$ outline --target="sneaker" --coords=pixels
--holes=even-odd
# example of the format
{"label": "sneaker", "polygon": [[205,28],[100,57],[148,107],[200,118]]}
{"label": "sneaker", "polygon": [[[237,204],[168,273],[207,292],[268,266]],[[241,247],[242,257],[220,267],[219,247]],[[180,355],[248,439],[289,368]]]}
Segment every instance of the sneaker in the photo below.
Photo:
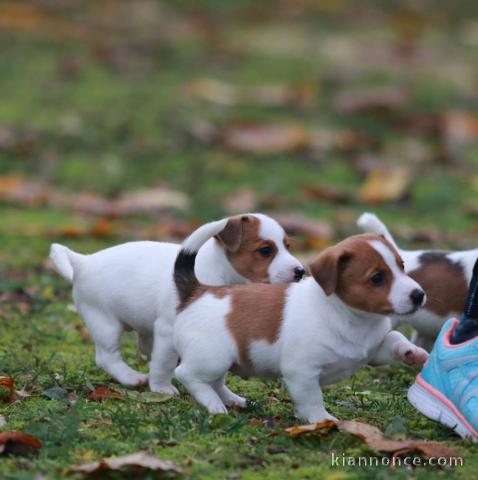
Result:
{"label": "sneaker", "polygon": [[443,326],[427,362],[408,391],[408,401],[420,412],[427,417],[453,429],[462,437],[472,437],[474,441],[478,441],[478,337],[456,345],[450,343],[450,336],[458,323],[458,319],[449,319]]}

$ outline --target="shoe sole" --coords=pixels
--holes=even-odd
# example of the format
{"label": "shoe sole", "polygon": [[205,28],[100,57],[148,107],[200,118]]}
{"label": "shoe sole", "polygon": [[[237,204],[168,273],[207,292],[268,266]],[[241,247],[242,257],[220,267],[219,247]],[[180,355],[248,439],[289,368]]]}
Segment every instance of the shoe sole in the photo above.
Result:
{"label": "shoe sole", "polygon": [[407,396],[408,400],[417,410],[430,419],[438,422],[452,429],[463,438],[471,438],[478,443],[478,433],[467,421],[454,405],[439,392],[426,382],[419,375],[413,385],[409,388]]}

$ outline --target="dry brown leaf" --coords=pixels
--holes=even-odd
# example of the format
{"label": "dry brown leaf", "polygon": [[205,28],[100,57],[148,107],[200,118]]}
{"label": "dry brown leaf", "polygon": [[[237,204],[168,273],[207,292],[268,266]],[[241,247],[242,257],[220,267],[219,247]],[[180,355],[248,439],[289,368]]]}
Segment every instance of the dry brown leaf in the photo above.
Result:
{"label": "dry brown leaf", "polygon": [[411,174],[409,170],[403,167],[391,167],[387,169],[379,169],[371,171],[368,175],[358,194],[359,200],[368,203],[373,204],[396,201],[401,199],[406,195],[411,179]]}
{"label": "dry brown leaf", "polygon": [[317,185],[305,185],[302,187],[302,191],[306,200],[313,201],[317,201],[319,200],[332,203],[347,203],[351,201],[352,195],[346,190],[335,186],[327,185]]}
{"label": "dry brown leaf", "polygon": [[172,462],[159,459],[145,452],[139,452],[119,457],[111,457],[92,462],[73,468],[74,472],[86,475],[94,475],[102,472],[115,471],[126,471],[139,474],[145,471],[166,472],[179,475],[182,474],[182,469],[177,465]]}
{"label": "dry brown leaf", "polygon": [[10,403],[15,401],[19,398],[14,388],[14,378],[7,376],[0,376],[0,402],[5,402]]}
{"label": "dry brown leaf", "polygon": [[[120,197],[114,200],[105,198],[95,193],[87,192],[73,194],[62,192],[40,182],[28,181],[20,176],[12,175],[0,176],[0,200],[5,200],[21,206],[34,206],[46,204],[52,206],[75,210],[84,213],[107,217],[123,216],[141,213],[151,214],[170,209],[186,209],[189,205],[189,199],[184,193],[163,187],[154,187],[137,191],[123,193]],[[103,223],[93,229],[98,236],[109,235],[109,226]],[[64,234],[74,237],[83,235],[83,230],[72,229]]]}
{"label": "dry brown leaf", "polygon": [[248,186],[245,186],[234,192],[230,195],[224,199],[222,205],[225,211],[229,214],[237,214],[237,213],[253,211],[256,209],[258,200],[257,201],[257,196],[253,189]]}
{"label": "dry brown leaf", "polygon": [[269,106],[283,106],[294,105],[303,106],[310,105],[315,99],[317,92],[316,84],[311,82],[304,82],[291,86],[271,84],[254,87],[239,87],[214,79],[203,78],[194,81],[186,86],[186,92],[191,96],[195,98],[217,104],[223,106],[234,106],[240,104],[249,104]]}
{"label": "dry brown leaf", "polygon": [[89,401],[93,401],[100,402],[109,399],[114,399],[123,400],[124,398],[122,394],[118,392],[110,390],[107,386],[99,386],[92,392],[88,393],[87,398]]}
{"label": "dry brown leaf", "polygon": [[39,449],[42,445],[40,441],[35,437],[29,434],[22,432],[7,432],[0,432],[0,454],[6,454],[10,453],[22,455],[25,455],[33,449]]}
{"label": "dry brown leaf", "polygon": [[3,305],[15,307],[22,315],[26,315],[29,311],[33,300],[31,295],[27,291],[22,288],[20,288],[14,291],[6,292],[0,294],[0,307]]}
{"label": "dry brown leaf", "polygon": [[157,213],[166,209],[186,209],[189,205],[189,199],[184,193],[163,187],[156,187],[148,189],[143,189],[138,191],[128,192],[121,195],[117,200],[113,202],[113,207],[115,214],[120,216],[141,213]]}
{"label": "dry brown leaf", "polygon": [[223,135],[223,141],[225,146],[233,150],[255,154],[276,154],[300,150],[308,146],[309,142],[309,133],[303,126],[296,124],[281,124],[277,125],[257,124],[238,124],[227,127]]}
{"label": "dry brown leaf", "polygon": [[309,239],[313,239],[325,241],[330,241],[333,237],[334,234],[332,226],[328,223],[312,219],[300,214],[278,214],[273,216],[283,227],[289,234],[303,236]]}
{"label": "dry brown leaf", "polygon": [[475,141],[478,139],[478,116],[467,112],[455,111],[446,113],[443,117],[442,134],[447,145],[452,148],[457,146]]}
{"label": "dry brown leaf", "polygon": [[296,436],[313,432],[320,432],[332,429],[336,429],[344,433],[348,433],[358,438],[364,442],[374,451],[385,453],[389,453],[393,456],[401,456],[407,454],[415,453],[425,458],[435,457],[452,458],[460,458],[459,452],[451,449],[444,445],[438,442],[430,442],[411,439],[401,440],[392,440],[385,438],[380,429],[364,422],[353,420],[325,420],[314,424],[293,426],[285,429],[286,433],[291,436]]}
{"label": "dry brown leaf", "polygon": [[346,90],[338,93],[334,100],[335,109],[343,113],[378,112],[385,112],[402,109],[409,99],[408,93],[401,88],[391,87],[367,91],[357,90]]}

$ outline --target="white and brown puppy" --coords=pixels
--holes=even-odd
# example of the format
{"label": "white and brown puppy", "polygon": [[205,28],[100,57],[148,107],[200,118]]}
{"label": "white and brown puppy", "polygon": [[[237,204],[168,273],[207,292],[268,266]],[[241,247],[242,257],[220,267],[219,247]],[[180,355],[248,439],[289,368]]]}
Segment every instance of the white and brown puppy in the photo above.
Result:
{"label": "white and brown puppy", "polygon": [[[427,295],[427,302],[421,310],[403,320],[403,322],[414,327],[416,331],[411,340],[418,345],[430,351],[444,322],[451,317],[460,315],[463,310],[469,284],[471,280],[473,267],[478,257],[478,249],[458,251],[422,250],[404,250],[398,247],[386,226],[374,213],[363,213],[357,221],[358,226],[365,231],[383,235],[399,252],[404,261],[406,272],[422,286]],[[400,319],[394,320],[398,324]]]}
{"label": "white and brown puppy", "polygon": [[353,236],[326,250],[311,264],[312,276],[296,284],[282,285],[252,285],[213,287],[201,284],[194,273],[196,252],[207,238],[220,232],[225,226],[224,220],[201,227],[186,240],[176,262],[174,276],[181,301],[174,327],[174,344],[182,363],[174,370],[177,377],[200,404],[213,414],[227,413],[226,405],[244,406],[245,400],[229,391],[224,383],[227,372],[232,371],[246,378],[250,376],[271,377],[282,376],[294,401],[299,416],[311,422],[331,417],[324,407],[321,386],[347,378],[361,366],[370,363],[381,364],[401,360],[408,364],[423,364],[428,353],[409,342],[400,332],[392,331],[388,314],[411,314],[421,306],[426,297],[419,285],[403,272],[402,261],[393,247],[382,237],[370,234]]}
{"label": "white and brown puppy", "polygon": [[[178,361],[177,355],[172,347],[172,329],[178,303],[178,296],[173,279],[173,266],[181,245],[168,243],[140,241],[127,243],[100,251],[91,255],[80,255],[59,244],[52,245],[50,257],[59,273],[73,284],[73,297],[76,308],[84,320],[96,346],[96,363],[121,384],[129,386],[134,386],[147,383],[148,377],[132,369],[123,361],[120,350],[120,338],[124,330],[135,330],[138,334],[138,347],[140,352],[151,358],[149,384],[153,391],[178,393],[171,383],[171,378]],[[216,237],[208,240],[198,253],[196,272],[201,281],[211,285],[242,284],[253,282],[283,283],[301,279],[305,271],[299,261],[289,253],[289,241],[282,227],[274,219],[262,214],[247,214],[224,220],[225,226]]]}

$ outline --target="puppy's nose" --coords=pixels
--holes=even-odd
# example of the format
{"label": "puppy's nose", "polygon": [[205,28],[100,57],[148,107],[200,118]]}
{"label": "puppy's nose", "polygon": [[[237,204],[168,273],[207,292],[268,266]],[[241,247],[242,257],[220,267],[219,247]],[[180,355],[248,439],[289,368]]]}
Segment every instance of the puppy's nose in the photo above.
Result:
{"label": "puppy's nose", "polygon": [[294,280],[297,281],[301,280],[305,273],[305,269],[302,267],[296,267],[294,270]]}
{"label": "puppy's nose", "polygon": [[411,301],[414,306],[421,306],[423,302],[425,294],[423,290],[419,289],[415,289],[411,292],[410,297]]}

